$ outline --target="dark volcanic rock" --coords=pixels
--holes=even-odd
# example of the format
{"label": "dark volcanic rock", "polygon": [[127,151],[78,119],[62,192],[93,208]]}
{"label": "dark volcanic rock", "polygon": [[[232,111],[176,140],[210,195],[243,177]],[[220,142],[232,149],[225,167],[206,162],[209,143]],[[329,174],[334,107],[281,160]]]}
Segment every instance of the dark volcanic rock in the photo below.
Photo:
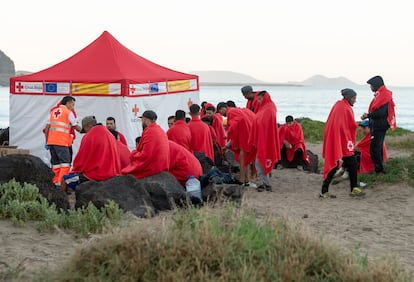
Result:
{"label": "dark volcanic rock", "polygon": [[198,159],[202,167],[203,174],[207,174],[214,165],[212,160],[210,158],[206,157],[204,153],[198,152],[194,152],[195,157]]}
{"label": "dark volcanic rock", "polygon": [[139,217],[150,217],[154,215],[156,211],[152,203],[150,194],[140,185],[135,177],[129,175],[127,176],[118,176],[102,182],[90,181],[81,184],[77,187],[76,194],[76,208],[85,207],[91,202],[98,208],[102,208],[106,204],[108,200],[112,200],[118,204],[124,211],[130,211],[135,215]]}
{"label": "dark volcanic rock", "polygon": [[203,200],[210,203],[233,202],[240,204],[244,193],[242,185],[230,184],[221,184],[211,183],[205,187],[202,191]]}
{"label": "dark volcanic rock", "polygon": [[186,193],[184,189],[174,176],[167,172],[161,172],[161,173],[148,177],[137,180],[139,186],[147,190],[151,197],[152,202],[155,208],[159,210],[167,210],[172,209],[174,205],[181,206],[185,206],[186,200]]}
{"label": "dark volcanic rock", "polygon": [[65,192],[55,188],[52,181],[54,175],[50,168],[38,157],[31,155],[7,155],[0,158],[0,183],[5,183],[13,179],[22,184],[25,182],[36,185],[39,189],[40,194],[44,196],[49,202],[56,204],[57,208],[68,209],[69,207],[68,198]]}
{"label": "dark volcanic rock", "polygon": [[14,63],[5,53],[0,50],[0,86],[9,86],[9,78],[15,75],[15,68]]}
{"label": "dark volcanic rock", "polygon": [[9,126],[8,128],[2,129],[0,129],[0,146],[5,145],[9,145]]}

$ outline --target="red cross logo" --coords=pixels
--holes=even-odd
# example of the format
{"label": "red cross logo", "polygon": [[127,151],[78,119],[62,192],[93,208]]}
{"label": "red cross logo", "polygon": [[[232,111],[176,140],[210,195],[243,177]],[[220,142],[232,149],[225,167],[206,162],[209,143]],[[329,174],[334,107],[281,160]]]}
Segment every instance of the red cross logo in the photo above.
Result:
{"label": "red cross logo", "polygon": [[130,94],[134,94],[135,90],[136,90],[134,86],[132,85],[130,85]]}
{"label": "red cross logo", "polygon": [[53,112],[53,114],[55,119],[57,119],[62,113],[61,109],[59,108],[57,109]]}
{"label": "red cross logo", "polygon": [[187,104],[189,108],[193,103],[194,102],[190,99],[192,98],[189,98]]}
{"label": "red cross logo", "polygon": [[132,112],[133,112],[135,117],[136,117],[138,112],[139,112],[139,109],[136,104],[135,104],[133,108],[132,107]]}
{"label": "red cross logo", "polygon": [[15,91],[20,92],[21,92],[24,87],[21,83],[22,82],[18,82],[17,86],[16,84],[16,88],[17,90]]}

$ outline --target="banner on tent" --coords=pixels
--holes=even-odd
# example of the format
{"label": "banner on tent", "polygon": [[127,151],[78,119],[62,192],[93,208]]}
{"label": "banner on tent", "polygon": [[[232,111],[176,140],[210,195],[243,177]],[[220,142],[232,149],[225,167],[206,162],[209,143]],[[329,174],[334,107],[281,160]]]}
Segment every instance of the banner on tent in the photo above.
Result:
{"label": "banner on tent", "polygon": [[99,95],[103,94],[116,95],[120,95],[121,93],[121,84],[119,83],[72,83],[72,94],[76,95],[77,94],[86,94],[95,95],[93,94]]}
{"label": "banner on tent", "polygon": [[129,96],[144,96],[160,94],[173,93],[180,92],[193,91],[198,90],[197,80],[193,79],[194,80],[182,80],[163,82],[159,82],[139,84],[129,84]]}
{"label": "banner on tent", "polygon": [[121,83],[81,83],[59,82],[26,82],[16,81],[14,87],[17,94],[68,94],[78,95],[82,94],[97,95],[121,95]]}

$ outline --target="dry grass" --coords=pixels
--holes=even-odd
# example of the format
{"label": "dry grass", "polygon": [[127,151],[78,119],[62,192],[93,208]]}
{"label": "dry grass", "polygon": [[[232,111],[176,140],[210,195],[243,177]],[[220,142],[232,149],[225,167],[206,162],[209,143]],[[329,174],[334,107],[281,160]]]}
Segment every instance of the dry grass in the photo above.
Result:
{"label": "dry grass", "polygon": [[38,280],[61,281],[294,281],[409,281],[410,277],[391,259],[378,263],[369,263],[367,257],[354,254],[345,254],[340,248],[321,239],[315,239],[300,227],[283,221],[277,221],[269,218],[258,220],[253,212],[232,208],[213,211],[207,207],[200,210],[191,210],[178,213],[172,217],[173,225],[160,225],[152,228],[134,227],[111,234],[83,249],[58,273],[45,275]]}

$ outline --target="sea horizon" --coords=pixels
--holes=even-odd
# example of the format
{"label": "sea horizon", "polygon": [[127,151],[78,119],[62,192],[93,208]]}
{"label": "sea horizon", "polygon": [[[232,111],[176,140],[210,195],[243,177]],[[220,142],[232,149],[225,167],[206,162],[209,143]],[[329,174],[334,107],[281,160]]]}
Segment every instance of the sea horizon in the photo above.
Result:
{"label": "sea horizon", "polygon": [[[277,119],[279,123],[284,123],[285,116],[291,115],[295,118],[311,118],[309,119],[325,122],[331,108],[336,101],[342,99],[339,88],[330,87],[271,85],[252,84],[254,90],[265,90],[269,92],[277,107]],[[414,131],[414,113],[413,109],[414,101],[414,87],[389,87],[393,93],[393,97],[396,104],[396,112],[397,126],[409,130]],[[241,85],[234,84],[230,85],[209,85],[200,85],[200,102],[205,101],[212,103],[216,105],[220,102],[225,102],[232,99],[238,107],[244,107],[247,103],[240,91]],[[366,86],[361,85],[353,88],[357,93],[357,101],[354,107],[355,120],[359,121],[362,114],[367,111],[369,104],[373,97],[372,91]],[[9,126],[9,87],[0,87],[0,128],[5,128]],[[176,109],[171,109],[171,115],[174,115]]]}

